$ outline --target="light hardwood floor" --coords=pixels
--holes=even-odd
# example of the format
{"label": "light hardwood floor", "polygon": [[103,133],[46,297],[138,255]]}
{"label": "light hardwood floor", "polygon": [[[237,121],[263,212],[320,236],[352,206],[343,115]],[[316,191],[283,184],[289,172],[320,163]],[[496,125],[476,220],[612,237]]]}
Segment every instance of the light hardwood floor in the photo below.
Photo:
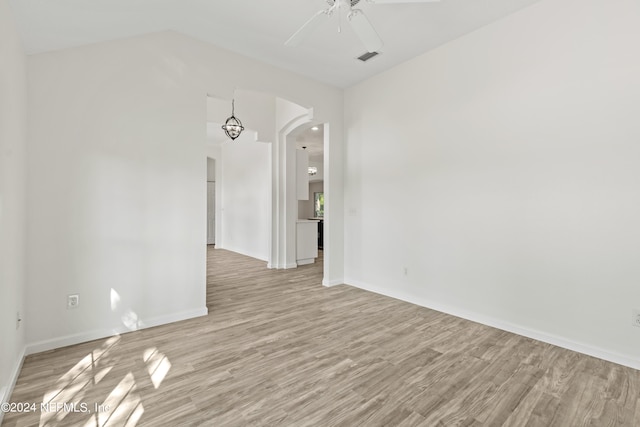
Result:
{"label": "light hardwood floor", "polygon": [[[27,357],[11,402],[50,402],[88,404],[71,413],[66,409],[5,415],[3,426],[122,425],[157,426],[569,426],[640,426],[640,372],[444,314],[346,286],[322,287],[321,263],[290,270],[267,270],[263,262],[222,250],[208,250],[208,316],[51,351]],[[95,412],[95,404],[105,405],[104,412]]]}

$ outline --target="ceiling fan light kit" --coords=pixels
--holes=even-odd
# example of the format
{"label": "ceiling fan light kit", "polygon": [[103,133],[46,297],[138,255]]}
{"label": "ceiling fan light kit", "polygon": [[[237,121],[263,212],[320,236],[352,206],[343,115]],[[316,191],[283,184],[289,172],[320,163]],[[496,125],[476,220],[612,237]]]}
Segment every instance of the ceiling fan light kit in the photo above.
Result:
{"label": "ceiling fan light kit", "polygon": [[[285,42],[285,46],[295,47],[300,45],[304,39],[308,38],[319,25],[323,22],[325,17],[330,18],[336,11],[345,10],[347,14],[347,19],[354,32],[368,52],[378,52],[382,47],[384,43],[362,10],[353,8],[362,1],[360,0],[325,0],[329,6],[329,8],[317,12]],[[424,3],[429,3],[438,2],[441,0],[365,0],[369,3],[378,4]]]}

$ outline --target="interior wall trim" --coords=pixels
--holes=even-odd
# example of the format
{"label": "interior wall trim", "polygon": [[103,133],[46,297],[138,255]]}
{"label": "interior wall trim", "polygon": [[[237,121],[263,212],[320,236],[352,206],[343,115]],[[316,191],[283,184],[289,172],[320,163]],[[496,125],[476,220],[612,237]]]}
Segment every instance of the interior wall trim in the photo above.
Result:
{"label": "interior wall trim", "polygon": [[25,354],[28,355],[63,347],[82,343],[94,340],[144,329],[208,315],[208,309],[206,306],[202,308],[184,311],[166,315],[145,319],[141,319],[139,327],[133,330],[121,325],[112,329],[104,329],[88,331],[70,335],[43,340],[27,344]]}
{"label": "interior wall trim", "polygon": [[267,266],[267,268],[272,269],[286,269],[297,268],[299,264],[295,263],[285,264],[270,264],[270,262]]}
{"label": "interior wall trim", "polygon": [[345,282],[345,281],[341,279],[335,279],[331,280],[323,279],[322,284],[323,286],[327,287],[331,287],[346,283]]}
{"label": "interior wall trim", "polygon": [[[23,365],[24,359],[26,354],[25,351],[24,347],[15,364],[10,377],[9,383],[4,386],[0,389],[0,404],[9,402],[21,370]],[[0,425],[2,424],[4,413],[3,411],[0,411]]]}

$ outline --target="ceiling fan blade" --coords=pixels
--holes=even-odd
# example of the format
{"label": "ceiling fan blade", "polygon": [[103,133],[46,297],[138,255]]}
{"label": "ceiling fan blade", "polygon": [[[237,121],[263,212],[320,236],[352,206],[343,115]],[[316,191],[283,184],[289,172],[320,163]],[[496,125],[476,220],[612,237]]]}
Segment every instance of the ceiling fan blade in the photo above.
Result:
{"label": "ceiling fan blade", "polygon": [[383,46],[383,42],[367,18],[361,10],[354,8],[348,16],[349,21],[355,33],[362,42],[368,52],[376,52]]}
{"label": "ceiling fan blade", "polygon": [[411,3],[430,3],[439,2],[442,0],[368,0],[376,4],[392,4]]}
{"label": "ceiling fan blade", "polygon": [[285,46],[295,47],[299,45],[305,39],[317,28],[322,21],[322,16],[329,16],[328,10],[321,10],[314,15],[300,28],[285,42]]}

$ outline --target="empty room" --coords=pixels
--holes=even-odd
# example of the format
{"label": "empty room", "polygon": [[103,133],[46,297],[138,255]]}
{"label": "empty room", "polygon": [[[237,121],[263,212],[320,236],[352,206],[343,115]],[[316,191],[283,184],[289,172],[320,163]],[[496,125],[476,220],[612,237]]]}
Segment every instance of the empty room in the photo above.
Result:
{"label": "empty room", "polygon": [[636,0],[170,0],[0,0],[0,426],[640,426],[640,55],[640,3]]}

